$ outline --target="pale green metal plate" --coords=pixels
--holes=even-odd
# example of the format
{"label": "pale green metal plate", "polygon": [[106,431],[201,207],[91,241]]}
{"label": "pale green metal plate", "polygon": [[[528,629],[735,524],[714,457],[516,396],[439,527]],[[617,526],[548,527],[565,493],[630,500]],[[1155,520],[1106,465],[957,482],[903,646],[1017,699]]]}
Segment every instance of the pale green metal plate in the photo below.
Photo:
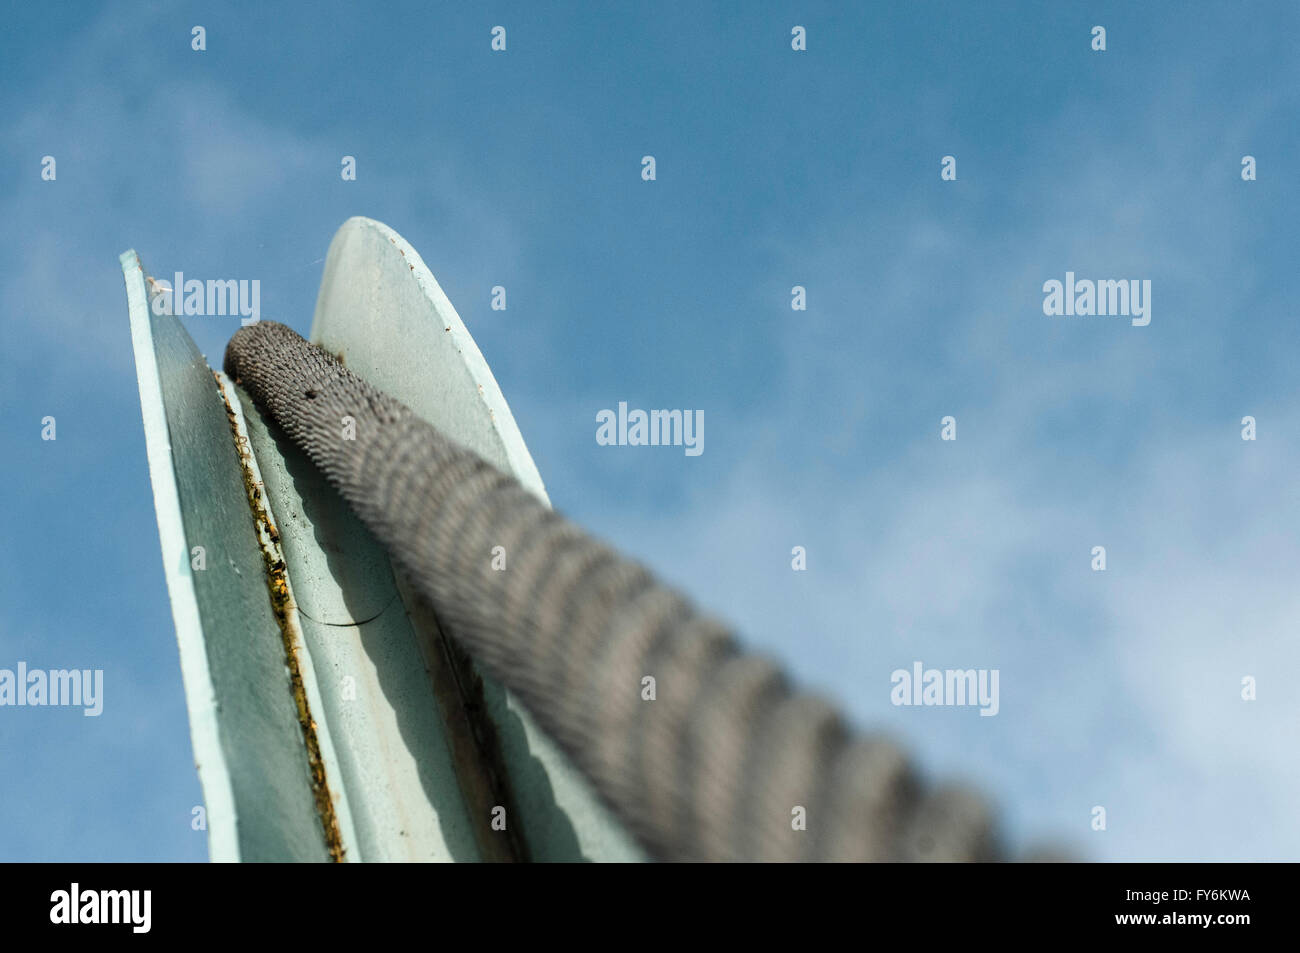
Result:
{"label": "pale green metal plate", "polygon": [[[642,860],[644,855],[567,759],[510,694],[478,673],[443,636],[428,608],[417,603],[381,548],[317,471],[224,375],[213,375],[177,318],[152,313],[146,275],[133,251],[122,256],[160,535],[181,656],[194,748],[207,806],[211,858],[215,860],[328,860],[324,830],[333,830],[344,859],[353,861]],[[382,223],[355,217],[341,227],[330,247],[315,316],[312,339],[344,359],[347,365],[546,499],[544,487],[496,381],[454,309],[414,249]],[[314,726],[323,780],[314,791],[286,658],[298,668],[302,706]],[[284,562],[289,596],[282,627],[272,610],[263,555]],[[207,570],[192,572],[187,555],[195,544],[207,549]],[[506,833],[490,823],[502,800],[509,804]],[[319,793],[323,787],[333,818],[323,825]],[[260,503],[250,508],[247,492],[250,480]]]}
{"label": "pale green metal plate", "polygon": [[[514,476],[543,500],[549,503],[539,474],[502,393],[483,356],[444,292],[415,249],[390,227],[362,216],[344,222],[330,245],[312,327],[312,341],[342,358],[351,370],[404,403],[438,429]],[[533,859],[623,861],[646,859],[640,849],[598,799],[591,787],[512,695],[484,677],[484,693],[521,814],[522,827]]]}
{"label": "pale green metal plate", "polygon": [[[303,740],[286,672],[285,653],[269,598],[262,554],[255,531],[226,408],[211,370],[175,316],[152,314],[143,266],[133,251],[121,255],[166,579],[176,628],[196,762],[205,797],[212,860],[328,860],[321,823],[315,807]],[[203,547],[206,569],[191,569],[192,548]]]}

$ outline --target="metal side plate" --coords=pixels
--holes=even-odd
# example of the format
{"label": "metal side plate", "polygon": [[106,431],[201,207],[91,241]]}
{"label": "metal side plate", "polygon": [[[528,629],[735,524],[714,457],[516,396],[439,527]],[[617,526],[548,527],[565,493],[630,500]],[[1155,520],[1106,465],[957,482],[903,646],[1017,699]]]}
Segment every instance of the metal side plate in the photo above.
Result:
{"label": "metal side plate", "polygon": [[[165,570],[177,633],[194,749],[207,807],[210,853],[214,860],[326,861],[641,860],[645,857],[565,757],[510,694],[487,678],[439,628],[431,608],[414,598],[380,546],[317,471],[236,385],[210,369],[179,321],[151,300],[150,280],[134,251],[121,255]],[[516,477],[545,501],[545,490],[500,389],[454,309],[414,249],[381,223],[355,217],[343,225],[331,245],[316,311],[313,338],[448,434]]]}
{"label": "metal side plate", "polygon": [[353,836],[345,796],[331,787],[333,754],[327,727],[314,724],[311,707],[319,702],[311,666],[297,639],[291,590],[273,568],[273,519],[268,508],[256,519],[250,502],[257,487],[237,448],[237,424],[219,382],[177,319],[150,306],[149,279],[135,252],[121,256],[165,575],[175,623],[196,763],[205,797],[210,856],[215,861],[324,861],[346,855]]}
{"label": "metal side plate", "polygon": [[[310,340],[340,357],[353,371],[409,406],[432,425],[515,477],[544,501],[549,502],[540,477],[497,382],[463,322],[418,253],[390,227],[368,218],[354,217],[343,224],[330,244]],[[536,860],[644,861],[644,854],[599,800],[585,780],[512,695],[480,673],[466,660],[452,660],[451,676],[480,687],[467,701],[471,717],[482,716],[499,756],[528,856]],[[417,604],[399,577],[397,583],[425,659],[456,654],[456,647],[443,637],[429,609]]]}

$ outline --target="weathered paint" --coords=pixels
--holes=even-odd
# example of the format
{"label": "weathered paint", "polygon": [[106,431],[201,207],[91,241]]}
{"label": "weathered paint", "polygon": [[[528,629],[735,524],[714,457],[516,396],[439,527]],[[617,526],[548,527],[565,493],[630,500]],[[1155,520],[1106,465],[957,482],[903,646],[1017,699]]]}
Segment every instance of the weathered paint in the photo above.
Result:
{"label": "weathered paint", "polygon": [[[296,704],[287,673],[284,644],[270,598],[264,563],[225,404],[211,371],[177,318],[150,309],[144,269],[133,251],[121,255],[164,566],[175,621],[195,755],[206,802],[210,857],[218,861],[255,860],[327,861],[330,856],[317,807]],[[190,569],[190,548],[201,545],[207,551],[207,569]]]}
{"label": "weathered paint", "polygon": [[486,816],[488,806],[466,804],[444,725],[385,552],[305,455],[264,418],[243,390],[233,387],[246,419],[250,444],[276,517],[277,529],[292,582],[306,652],[320,678],[316,720],[328,724],[339,762],[339,785],[346,791],[357,840],[349,859],[364,861],[474,861],[482,858],[473,820]]}
{"label": "weathered paint", "polygon": [[298,608],[289,576],[276,520],[257,459],[253,453],[248,424],[234,386],[222,372],[215,371],[214,376],[222,397],[243,476],[250,512],[263,560],[265,582],[284,648],[290,689],[304,742],[316,808],[331,860],[342,863],[350,849],[355,857],[356,841],[346,795],[340,784],[332,791],[329,778],[341,778],[327,720],[318,725],[312,713],[324,710],[311,657],[306,650]]}

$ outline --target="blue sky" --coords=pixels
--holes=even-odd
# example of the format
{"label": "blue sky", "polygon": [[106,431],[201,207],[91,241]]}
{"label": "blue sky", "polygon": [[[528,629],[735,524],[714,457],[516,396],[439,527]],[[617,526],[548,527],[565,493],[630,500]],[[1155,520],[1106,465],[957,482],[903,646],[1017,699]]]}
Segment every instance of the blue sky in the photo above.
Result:
{"label": "blue sky", "polygon": [[[189,829],[198,787],[154,519],[118,254],[133,246],[158,275],[259,279],[262,314],[307,332],[330,236],[352,214],[384,220],[420,250],[492,365],[556,506],[687,590],[868,727],[899,738],[930,777],[971,779],[998,800],[1013,845],[1049,838],[1100,859],[1294,859],[1300,855],[1297,541],[1300,402],[1295,384],[1300,9],[1293,4],[798,4],[315,4],[288,11],[257,4],[5,5],[0,94],[0,297],[4,547],[0,548],[0,666],[103,668],[106,700],[101,718],[61,709],[0,709],[0,859],[205,859],[205,836]],[[890,672],[918,660],[936,668],[999,668],[1001,713],[890,705]],[[596,445],[595,413],[619,403],[705,410],[705,452]],[[1152,280],[1152,322],[1044,316],[1042,282],[1077,275]],[[238,319],[195,316],[187,326],[215,366]],[[491,53],[489,30],[507,27],[508,51]],[[357,156],[357,181],[340,180],[341,156]],[[958,180],[940,181],[941,156],[956,156]],[[1241,181],[1241,156],[1257,157],[1258,181]],[[789,49],[794,24],[808,28],[807,52]],[[793,545],[807,547],[808,571],[790,571]],[[1092,806],[1107,807],[1108,830],[1089,830]],[[938,439],[945,414],[959,421],[955,443]],[[1092,25],[1107,27],[1107,51],[1090,50]],[[1107,572],[1090,570],[1092,546],[1107,547]],[[207,28],[207,51],[190,50],[192,25]],[[508,288],[508,311],[488,307],[496,284]],[[794,284],[807,287],[808,310],[790,310]],[[39,439],[43,416],[57,417],[57,441]],[[639,177],[644,154],[657,157],[657,181]],[[1242,416],[1258,419],[1258,440],[1241,440]],[[57,180],[41,181],[42,156],[56,156]],[[1258,678],[1258,700],[1240,698],[1245,675]]]}

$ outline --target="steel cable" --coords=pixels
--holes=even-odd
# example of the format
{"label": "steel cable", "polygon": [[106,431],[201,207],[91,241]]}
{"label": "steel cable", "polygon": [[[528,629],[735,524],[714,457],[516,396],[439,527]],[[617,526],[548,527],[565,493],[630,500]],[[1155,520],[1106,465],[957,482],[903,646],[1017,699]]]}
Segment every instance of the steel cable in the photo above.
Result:
{"label": "steel cable", "polygon": [[[284,325],[265,321],[238,330],[226,348],[225,370],[326,475],[435,610],[440,623],[490,674],[515,693],[655,859],[680,861],[964,861],[1000,859],[989,808],[981,798],[957,787],[925,790],[892,742],[855,733],[829,703],[795,689],[772,661],[743,650],[728,630],[651,575],[552,510],[515,480],[453,441]],[[508,570],[493,570],[490,557],[495,546],[505,547]],[[655,678],[655,699],[642,698],[645,676]]]}

